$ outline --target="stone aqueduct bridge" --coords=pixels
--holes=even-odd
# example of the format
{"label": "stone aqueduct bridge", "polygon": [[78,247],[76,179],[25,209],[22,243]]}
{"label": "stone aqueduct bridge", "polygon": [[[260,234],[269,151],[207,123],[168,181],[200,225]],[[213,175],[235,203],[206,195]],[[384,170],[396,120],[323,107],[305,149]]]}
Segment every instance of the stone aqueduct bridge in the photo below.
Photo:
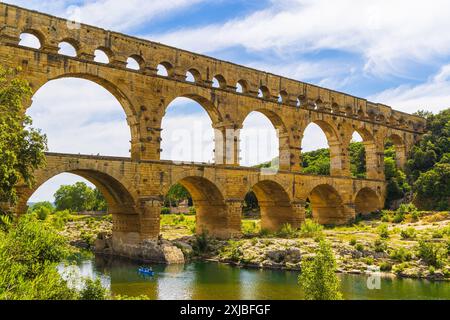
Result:
{"label": "stone aqueduct bridge", "polygon": [[[382,207],[385,196],[385,187],[383,161],[385,140],[390,139],[395,143],[397,163],[403,167],[408,150],[419,139],[425,128],[425,120],[364,99],[164,45],[81,24],[77,26],[63,19],[5,4],[0,4],[0,58],[2,66],[22,67],[21,75],[27,80],[35,91],[51,80],[69,77],[88,79],[102,86],[114,95],[124,108],[131,133],[131,158],[94,157],[77,155],[47,154],[47,167],[36,172],[37,182],[34,188],[19,187],[21,201],[17,211],[23,210],[30,195],[43,183],[55,175],[65,172],[75,173],[93,182],[105,195],[114,220],[113,237],[117,246],[157,237],[159,233],[159,217],[162,197],[173,184],[180,182],[190,191],[197,209],[197,231],[208,230],[211,234],[225,238],[238,235],[240,231],[241,210],[245,194],[252,189],[257,196],[261,207],[263,227],[275,230],[285,223],[290,223],[296,228],[304,219],[305,200],[310,198],[314,216],[320,223],[344,223],[354,218],[357,213],[365,213]],[[168,105],[178,97],[187,97],[199,103],[209,113],[215,132],[215,165],[179,164],[160,160],[161,123]],[[239,130],[248,114],[254,111],[262,112],[278,131],[279,141],[280,171],[272,175],[263,174],[258,169],[239,167]],[[327,136],[331,155],[331,176],[314,176],[301,174],[301,143],[304,130],[311,123],[318,124]],[[349,144],[355,130],[363,138],[366,151],[367,179],[353,179],[350,173]],[[19,45],[21,33],[29,33],[37,36],[41,45],[40,49],[33,49]],[[70,57],[58,54],[60,42],[70,43],[76,50],[76,57]],[[94,62],[94,52],[97,48],[108,54],[109,64]],[[127,61],[130,57],[139,63],[139,70],[127,69]],[[168,76],[157,75],[157,65],[165,66]],[[194,81],[187,81],[187,71],[195,77]],[[218,88],[213,86],[213,77],[219,84]],[[237,92],[238,83],[243,92]]]}

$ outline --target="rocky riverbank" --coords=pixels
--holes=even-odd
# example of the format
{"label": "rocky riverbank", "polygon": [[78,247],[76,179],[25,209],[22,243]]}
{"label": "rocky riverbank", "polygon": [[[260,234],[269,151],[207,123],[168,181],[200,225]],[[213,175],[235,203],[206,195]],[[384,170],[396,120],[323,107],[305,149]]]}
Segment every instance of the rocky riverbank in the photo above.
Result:
{"label": "rocky riverbank", "polygon": [[[142,261],[162,263],[181,263],[196,259],[209,260],[232,264],[241,267],[300,270],[302,261],[314,256],[318,245],[317,239],[324,236],[332,245],[338,265],[338,273],[363,274],[369,271],[378,270],[386,275],[392,276],[427,279],[439,281],[450,280],[449,254],[450,250],[450,216],[447,212],[424,215],[419,221],[404,221],[400,223],[388,223],[377,220],[361,221],[355,225],[322,229],[311,222],[304,230],[283,232],[283,234],[268,234],[250,237],[246,236],[241,239],[225,241],[211,239],[206,236],[193,236],[189,229],[191,223],[162,225],[162,237],[157,241],[146,241],[131,249],[129,257],[138,257]],[[73,245],[90,249],[103,254],[112,254],[111,231],[111,221],[79,221],[68,222],[62,233],[69,238]]]}

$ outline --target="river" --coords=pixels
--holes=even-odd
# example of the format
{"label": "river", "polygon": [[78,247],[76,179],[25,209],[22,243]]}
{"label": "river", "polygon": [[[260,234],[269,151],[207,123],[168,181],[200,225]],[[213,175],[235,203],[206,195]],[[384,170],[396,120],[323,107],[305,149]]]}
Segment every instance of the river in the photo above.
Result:
{"label": "river", "polygon": [[[113,294],[132,296],[146,295],[151,299],[172,300],[235,299],[240,300],[257,299],[255,300],[278,299],[294,300],[303,298],[303,294],[297,282],[298,272],[271,270],[247,269],[233,267],[228,265],[209,262],[195,262],[184,265],[152,265],[153,269],[157,274],[153,277],[145,277],[137,273],[139,263],[123,259],[107,259],[101,256],[95,257],[84,257],[78,260],[79,274],[84,277],[100,278],[104,286],[111,290]],[[413,299],[450,299],[450,282],[431,282],[426,280],[404,279],[381,277],[379,289],[368,289],[367,283],[368,275],[358,275],[338,274],[341,281],[341,289],[345,299],[400,299],[404,300]]]}

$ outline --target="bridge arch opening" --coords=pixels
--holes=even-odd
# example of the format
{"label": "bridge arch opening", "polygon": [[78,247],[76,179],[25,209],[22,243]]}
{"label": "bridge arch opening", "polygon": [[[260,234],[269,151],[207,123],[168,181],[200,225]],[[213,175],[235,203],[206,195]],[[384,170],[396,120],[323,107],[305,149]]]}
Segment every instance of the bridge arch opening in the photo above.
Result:
{"label": "bridge arch opening", "polygon": [[216,75],[213,79],[212,83],[212,87],[215,88],[225,89],[227,88],[227,84],[225,78],[221,75]]}
{"label": "bridge arch opening", "polygon": [[259,209],[259,213],[261,220],[261,230],[273,232],[279,231],[285,224],[289,224],[294,228],[298,227],[297,223],[295,220],[294,212],[291,203],[290,196],[282,186],[276,182],[271,180],[264,180],[255,184],[247,195],[247,197],[253,194],[256,199],[253,200],[256,211]]}
{"label": "bridge arch opening", "polygon": [[[63,185],[72,185],[78,182],[84,182],[89,188],[95,188],[103,196],[102,200],[106,202],[106,213],[112,215],[112,228],[114,245],[123,241],[127,243],[140,241],[140,227],[139,216],[135,210],[135,202],[133,196],[123,184],[108,173],[90,169],[74,169],[62,170],[58,169],[52,170],[50,169],[43,174],[36,177],[36,185],[31,189],[22,190],[19,196],[20,200],[17,208],[18,212],[26,212],[26,208],[30,201],[47,201],[55,203],[55,192]],[[72,195],[78,195],[72,191],[68,193],[62,192],[68,196],[60,197],[62,208],[74,206]],[[89,199],[84,199],[85,206],[89,206]],[[88,211],[97,209],[87,207]],[[74,211],[72,208],[68,211]]]}
{"label": "bridge arch opening", "polygon": [[329,128],[327,124],[320,122],[316,123],[312,122],[306,127],[303,133],[303,138],[301,144],[301,150],[302,172],[307,174],[324,175],[330,175],[331,171],[331,163],[329,138],[333,136],[333,131]]}
{"label": "bridge arch opening", "polygon": [[230,234],[227,212],[227,207],[221,191],[215,184],[206,178],[195,176],[191,176],[180,179],[177,183],[181,184],[189,193],[192,198],[192,203],[195,209],[196,215],[196,226],[195,230],[197,234],[201,234],[205,232],[211,236],[219,238],[227,238]]}
{"label": "bridge arch opening", "polygon": [[269,99],[270,97],[270,93],[269,89],[265,86],[261,86],[258,91],[258,97],[264,99]]}
{"label": "bridge arch opening", "polygon": [[141,70],[141,66],[143,63],[143,59],[140,57],[136,55],[134,55],[127,58],[127,68],[133,70],[137,70],[135,71]]}
{"label": "bridge arch opening", "polygon": [[199,71],[193,68],[190,68],[186,73],[186,80],[187,82],[198,83],[201,81],[201,75]]}
{"label": "bridge arch opening", "polygon": [[161,76],[166,77],[170,76],[172,74],[173,68],[172,64],[168,62],[161,62],[157,67],[157,75]]}
{"label": "bridge arch opening", "polygon": [[387,136],[385,140],[385,156],[394,158],[397,168],[404,169],[404,167],[406,163],[406,150],[404,141],[400,135],[394,133]]}
{"label": "bridge arch opening", "polygon": [[214,131],[212,124],[218,122],[220,117],[212,104],[204,98],[193,95],[188,95],[174,99],[167,107],[165,115],[162,120],[161,125],[162,132],[161,133],[161,159],[177,161],[213,163],[214,155]]}
{"label": "bridge arch opening", "polygon": [[59,48],[59,49],[58,53],[65,56],[73,57],[77,57],[77,50],[75,46],[69,42],[67,41],[62,41],[64,42],[60,42],[58,46]]}
{"label": "bridge arch opening", "polygon": [[367,187],[362,189],[356,194],[355,201],[355,206],[356,214],[360,214],[365,215],[369,214],[381,209],[382,205],[379,197],[376,192],[372,189]]}
{"label": "bridge arch opening", "polygon": [[94,57],[95,55],[94,61],[100,63],[105,64],[109,64],[111,59],[111,55],[109,54],[104,50],[100,48],[94,51]]}
{"label": "bridge arch opening", "polygon": [[244,94],[248,92],[248,83],[244,80],[239,80],[236,84],[236,92],[239,93]]}
{"label": "bridge arch opening", "polygon": [[350,170],[353,177],[360,178],[367,178],[367,157],[366,146],[371,147],[372,141],[368,141],[361,136],[358,131],[354,131],[351,139],[349,144],[350,164]]}
{"label": "bridge arch opening", "polygon": [[40,49],[42,47],[43,43],[43,39],[39,37],[40,36],[36,33],[32,31],[27,31],[20,34],[20,36],[19,45],[25,47],[36,49]]}
{"label": "bridge arch opening", "polygon": [[130,150],[131,130],[127,123],[127,113],[131,112],[124,98],[119,101],[111,91],[91,80],[84,79],[80,76],[55,79],[46,83],[35,92],[31,106],[26,112],[33,120],[33,126],[41,129],[48,137],[49,151],[54,152],[78,154],[78,153],[94,155],[98,154],[114,156],[130,156]]}
{"label": "bridge arch opening", "polygon": [[240,164],[246,166],[258,166],[279,168],[280,142],[280,137],[286,130],[280,118],[273,112],[265,110],[258,110],[249,113],[243,122],[240,132]]}
{"label": "bridge arch opening", "polygon": [[326,225],[343,224],[347,222],[345,219],[344,208],[343,202],[338,192],[331,186],[326,184],[322,184],[315,187],[311,192],[308,197],[310,201],[310,205],[312,212],[312,216],[318,223]]}

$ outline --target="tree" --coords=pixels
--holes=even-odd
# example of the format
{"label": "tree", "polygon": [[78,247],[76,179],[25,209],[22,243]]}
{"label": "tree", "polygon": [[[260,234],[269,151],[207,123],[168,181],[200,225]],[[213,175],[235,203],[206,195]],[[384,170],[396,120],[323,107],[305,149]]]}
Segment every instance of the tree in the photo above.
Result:
{"label": "tree", "polygon": [[188,200],[188,204],[192,207],[192,200],[191,196],[189,192],[182,184],[178,183],[177,183],[170,188],[165,199],[165,205],[169,207],[171,207],[175,205],[178,205],[180,201]]}
{"label": "tree", "polygon": [[331,246],[325,239],[321,239],[319,243],[319,249],[315,257],[311,260],[306,260],[302,262],[301,269],[301,273],[299,277],[299,283],[305,294],[305,299],[310,300],[338,300],[342,299],[342,295],[340,291],[340,282],[336,274],[336,261]]}
{"label": "tree", "polygon": [[45,158],[44,153],[47,149],[47,140],[45,135],[41,134],[40,130],[32,129],[32,119],[25,115],[23,102],[31,98],[32,92],[31,88],[26,81],[18,78],[17,74],[19,70],[5,69],[0,66],[0,202],[12,204],[15,204],[17,200],[16,187],[19,181],[23,181],[26,185],[31,186],[33,182],[33,173],[35,169],[42,167],[45,163]]}
{"label": "tree", "polygon": [[69,210],[73,212],[94,211],[106,211],[107,207],[106,200],[98,189],[94,189],[90,187],[84,182],[78,182],[73,185],[64,185],[59,188],[54,195],[56,208],[58,211]]}
{"label": "tree", "polygon": [[434,209],[443,210],[450,208],[450,163],[439,163],[434,166],[434,168],[424,173],[421,173],[414,185],[414,189],[416,194],[416,202],[420,203],[422,208],[430,210]]}

